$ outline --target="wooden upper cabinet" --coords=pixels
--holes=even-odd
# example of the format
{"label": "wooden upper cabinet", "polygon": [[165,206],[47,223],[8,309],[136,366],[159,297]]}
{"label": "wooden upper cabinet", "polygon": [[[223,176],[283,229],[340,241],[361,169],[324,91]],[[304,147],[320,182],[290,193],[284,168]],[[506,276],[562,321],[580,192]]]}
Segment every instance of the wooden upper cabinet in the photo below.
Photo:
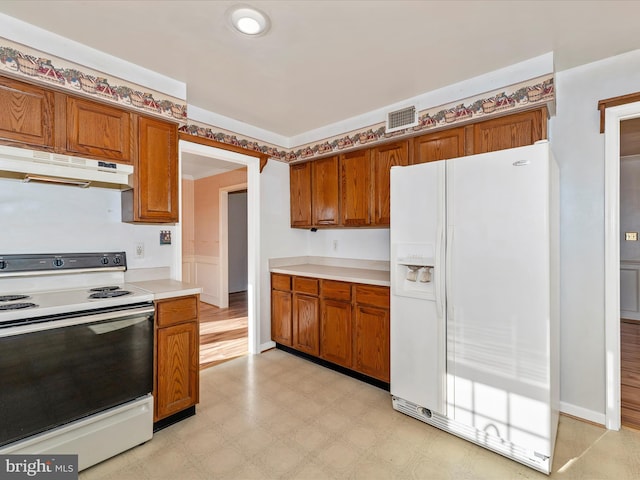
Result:
{"label": "wooden upper cabinet", "polygon": [[547,138],[547,107],[541,109],[510,115],[474,124],[473,143],[473,153],[481,153],[529,145]]}
{"label": "wooden upper cabinet", "polygon": [[290,218],[292,227],[309,227],[312,223],[311,172],[311,162],[306,163],[290,165]]}
{"label": "wooden upper cabinet", "polygon": [[54,113],[54,94],[46,89],[24,83],[8,78],[0,76],[0,142],[17,146],[34,146],[52,148],[54,143],[54,129],[53,125]]}
{"label": "wooden upper cabinet", "polygon": [[325,225],[338,225],[340,220],[339,209],[339,168],[338,156],[333,156],[311,162],[312,168],[312,224],[320,226]]}
{"label": "wooden upper cabinet", "polygon": [[66,105],[67,114],[66,129],[66,152],[78,154],[94,158],[126,163],[132,163],[131,120],[131,115],[128,111],[87,100],[67,96]]}
{"label": "wooden upper cabinet", "polygon": [[371,181],[370,177],[371,173],[370,153],[370,149],[364,149],[340,155],[341,200],[341,224],[345,226],[355,226],[370,225],[370,220],[371,190],[370,189]]}
{"label": "wooden upper cabinet", "polygon": [[122,195],[122,219],[126,222],[159,223],[173,223],[178,221],[178,167],[177,128],[175,124],[156,119],[144,117],[137,117],[138,147],[138,153],[134,173],[134,188],[124,191]]}
{"label": "wooden upper cabinet", "polygon": [[372,169],[372,194],[373,194],[371,223],[374,225],[382,225],[386,226],[390,225],[390,170],[392,166],[404,166],[408,165],[409,159],[409,140],[388,144],[372,149],[371,157]]}
{"label": "wooden upper cabinet", "polygon": [[412,164],[416,164],[459,157],[465,155],[465,127],[458,127],[416,137],[413,141],[413,159]]}

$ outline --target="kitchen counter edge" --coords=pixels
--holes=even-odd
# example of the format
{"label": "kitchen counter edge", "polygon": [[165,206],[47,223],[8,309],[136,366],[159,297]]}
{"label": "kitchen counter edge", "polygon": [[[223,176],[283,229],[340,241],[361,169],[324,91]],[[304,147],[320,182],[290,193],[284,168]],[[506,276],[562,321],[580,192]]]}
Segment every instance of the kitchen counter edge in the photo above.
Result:
{"label": "kitchen counter edge", "polygon": [[270,269],[270,273],[275,273],[332,280],[372,285],[385,286],[390,287],[390,272],[383,270],[343,267],[311,264],[297,264],[274,267]]}
{"label": "kitchen counter edge", "polygon": [[160,300],[178,297],[198,294],[202,294],[202,288],[196,285],[169,279],[164,279],[160,280],[151,280],[135,282],[130,282],[134,285],[154,294],[154,300]]}

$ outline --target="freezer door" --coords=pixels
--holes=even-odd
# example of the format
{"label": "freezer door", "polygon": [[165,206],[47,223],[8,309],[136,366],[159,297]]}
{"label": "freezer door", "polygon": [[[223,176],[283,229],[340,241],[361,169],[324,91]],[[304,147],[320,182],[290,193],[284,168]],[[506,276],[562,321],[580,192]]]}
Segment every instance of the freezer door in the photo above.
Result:
{"label": "freezer door", "polygon": [[449,415],[486,433],[548,455],[550,448],[550,361],[549,357],[550,293],[549,168],[548,143],[455,159],[447,163],[447,355]]}
{"label": "freezer door", "polygon": [[446,383],[444,277],[444,162],[434,162],[406,167],[392,167],[391,172],[391,301],[390,336],[391,370],[390,388],[391,394],[445,415],[445,391]]}

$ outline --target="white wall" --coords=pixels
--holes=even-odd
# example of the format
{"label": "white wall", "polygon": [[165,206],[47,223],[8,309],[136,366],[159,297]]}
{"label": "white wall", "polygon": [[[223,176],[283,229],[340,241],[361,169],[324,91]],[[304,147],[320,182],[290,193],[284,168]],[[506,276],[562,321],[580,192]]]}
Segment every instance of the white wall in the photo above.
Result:
{"label": "white wall", "polygon": [[557,115],[551,123],[552,146],[560,168],[561,190],[561,406],[563,411],[604,423],[605,402],[604,273],[604,136],[599,133],[599,113],[596,105],[599,100],[640,91],[640,50],[565,71],[556,73],[557,93]]}
{"label": "white wall", "polygon": [[311,232],[290,228],[289,208],[289,165],[280,162],[270,160],[260,175],[261,233],[260,243],[261,249],[260,281],[261,295],[259,304],[261,313],[260,338],[260,344],[265,348],[272,345],[271,340],[271,309],[270,296],[271,292],[270,277],[268,262],[270,258],[301,256],[307,255],[308,245],[307,236]]}
{"label": "white wall", "polygon": [[247,191],[242,192],[232,192],[228,194],[228,289],[229,293],[239,292],[247,290],[248,281],[247,232]]}
{"label": "white wall", "polygon": [[362,229],[319,229],[316,233],[307,230],[309,247],[306,255],[315,256],[323,256],[372,260],[381,260],[388,261],[390,257],[389,228]]}
{"label": "white wall", "polygon": [[629,260],[632,261],[640,261],[640,241],[624,241],[624,232],[640,232],[640,155],[635,155],[621,158],[620,171],[620,257],[621,261]]}
{"label": "white wall", "polygon": [[[175,236],[175,227],[164,225],[134,225],[121,223],[121,191],[91,187],[84,189],[75,187],[29,183],[23,183],[18,180],[0,179],[0,253],[6,254],[27,253],[69,253],[111,251],[125,251],[129,268],[173,267],[177,252],[174,245],[159,245],[160,230],[170,230]],[[138,242],[144,242],[144,259],[135,259],[135,247]]]}

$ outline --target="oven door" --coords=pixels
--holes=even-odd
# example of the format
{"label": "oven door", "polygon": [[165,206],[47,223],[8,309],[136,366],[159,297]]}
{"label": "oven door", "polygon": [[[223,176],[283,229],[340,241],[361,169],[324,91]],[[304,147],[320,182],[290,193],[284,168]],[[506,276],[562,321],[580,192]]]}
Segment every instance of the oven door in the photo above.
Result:
{"label": "oven door", "polygon": [[51,318],[35,319],[23,324],[0,329],[0,410],[3,418],[0,424],[0,446],[34,435],[105,410],[151,393],[153,381],[153,347],[154,343],[153,304],[139,304],[133,306],[82,312]]}

